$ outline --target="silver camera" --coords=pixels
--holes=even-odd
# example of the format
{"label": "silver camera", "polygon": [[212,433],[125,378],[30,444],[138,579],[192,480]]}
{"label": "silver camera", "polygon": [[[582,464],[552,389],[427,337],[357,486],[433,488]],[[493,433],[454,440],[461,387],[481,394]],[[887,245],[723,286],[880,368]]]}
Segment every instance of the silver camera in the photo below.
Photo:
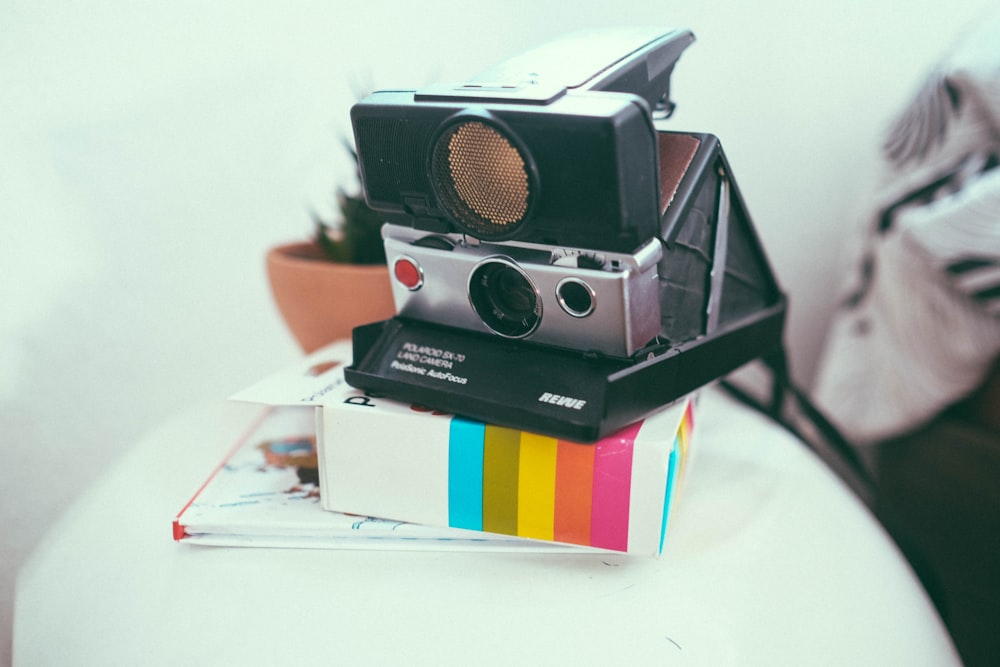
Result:
{"label": "silver camera", "polygon": [[383,234],[397,312],[402,317],[439,323],[472,331],[618,357],[629,357],[656,337],[660,330],[658,263],[662,256],[662,245],[656,240],[647,241],[636,253],[626,254],[518,243],[492,244],[458,234],[432,235],[396,225],[384,225]]}

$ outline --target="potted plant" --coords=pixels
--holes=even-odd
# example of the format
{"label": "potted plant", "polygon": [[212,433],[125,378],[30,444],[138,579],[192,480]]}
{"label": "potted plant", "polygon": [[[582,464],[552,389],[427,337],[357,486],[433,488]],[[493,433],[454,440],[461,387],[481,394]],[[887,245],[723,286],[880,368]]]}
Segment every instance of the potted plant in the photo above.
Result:
{"label": "potted plant", "polygon": [[[280,245],[269,250],[266,257],[267,275],[276,306],[300,347],[308,353],[338,339],[350,338],[354,326],[392,317],[395,313],[381,233],[381,219],[367,205],[361,194],[350,194],[339,187],[336,195],[339,219],[328,221],[313,213],[314,230],[311,240]],[[357,156],[352,146],[348,149],[357,165]]]}

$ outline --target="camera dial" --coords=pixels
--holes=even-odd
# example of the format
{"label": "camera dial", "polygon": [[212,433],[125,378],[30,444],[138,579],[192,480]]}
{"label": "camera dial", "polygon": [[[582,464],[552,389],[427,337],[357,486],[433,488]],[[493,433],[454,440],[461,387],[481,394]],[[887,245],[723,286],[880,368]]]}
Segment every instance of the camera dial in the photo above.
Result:
{"label": "camera dial", "polygon": [[480,262],[470,274],[468,293],[471,304],[482,321],[489,329],[502,336],[510,338],[522,338],[531,334],[538,327],[542,314],[542,306],[538,291],[526,274],[515,262],[502,257],[493,257]]}

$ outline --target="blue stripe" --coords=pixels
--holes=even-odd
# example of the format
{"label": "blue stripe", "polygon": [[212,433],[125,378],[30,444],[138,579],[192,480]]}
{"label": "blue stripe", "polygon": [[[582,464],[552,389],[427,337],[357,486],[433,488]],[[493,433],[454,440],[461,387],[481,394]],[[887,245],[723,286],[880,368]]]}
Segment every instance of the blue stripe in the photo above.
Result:
{"label": "blue stripe", "polygon": [[449,526],[454,527],[481,531],[483,527],[483,480],[485,424],[455,417],[451,420],[449,439]]}
{"label": "blue stripe", "polygon": [[659,552],[662,553],[666,532],[670,507],[673,494],[678,461],[678,452],[680,448],[680,442],[675,440],[673,451],[671,453],[668,465],[668,474],[663,506]]}

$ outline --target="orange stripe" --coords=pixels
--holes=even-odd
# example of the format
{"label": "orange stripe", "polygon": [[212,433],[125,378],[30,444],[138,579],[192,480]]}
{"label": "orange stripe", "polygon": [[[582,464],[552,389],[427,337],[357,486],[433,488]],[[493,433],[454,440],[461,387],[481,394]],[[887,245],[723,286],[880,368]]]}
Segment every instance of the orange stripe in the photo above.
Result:
{"label": "orange stripe", "polygon": [[559,440],[557,451],[553,537],[555,541],[586,545],[590,545],[591,517],[595,445],[583,445]]}
{"label": "orange stripe", "polygon": [[684,478],[684,472],[686,468],[688,458],[691,435],[694,427],[694,417],[693,402],[689,400],[684,417],[678,429],[677,440],[679,445],[680,463],[678,476],[679,480]]}

